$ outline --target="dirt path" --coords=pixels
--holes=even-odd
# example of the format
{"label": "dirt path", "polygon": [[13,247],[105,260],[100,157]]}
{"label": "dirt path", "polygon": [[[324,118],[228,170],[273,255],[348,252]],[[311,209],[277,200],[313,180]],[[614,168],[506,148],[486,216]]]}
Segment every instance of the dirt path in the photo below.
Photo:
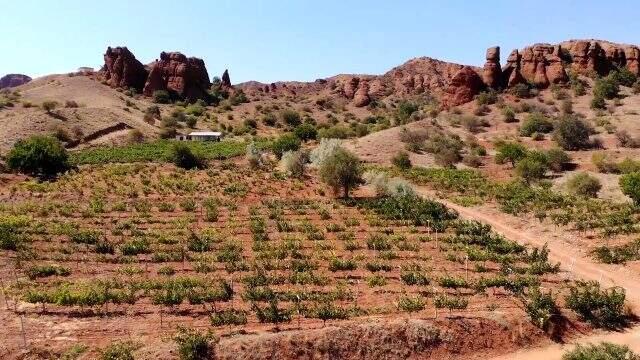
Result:
{"label": "dirt path", "polygon": [[[512,227],[502,219],[481,208],[467,208],[443,199],[436,198],[433,192],[419,187],[417,191],[421,194],[435,199],[458,212],[463,218],[476,220],[491,225],[494,231],[514,241],[539,247],[547,244],[550,251],[549,259],[553,262],[560,262],[562,268],[570,276],[587,280],[598,280],[605,286],[620,286],[625,288],[629,305],[636,309],[640,309],[640,282],[625,272],[612,272],[606,265],[595,263],[592,259],[582,256],[577,256],[575,250],[553,238],[543,236]],[[576,339],[565,345],[555,344],[541,348],[527,349],[495,358],[495,360],[532,360],[543,359],[548,360],[561,359],[562,354],[577,344],[595,343],[605,341],[626,345],[636,352],[640,352],[640,325],[622,332],[608,333],[599,333]]]}

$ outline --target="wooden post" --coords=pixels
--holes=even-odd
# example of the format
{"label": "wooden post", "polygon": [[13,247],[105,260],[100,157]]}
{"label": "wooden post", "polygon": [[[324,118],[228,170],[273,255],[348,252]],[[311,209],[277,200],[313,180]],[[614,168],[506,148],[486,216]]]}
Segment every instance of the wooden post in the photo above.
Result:
{"label": "wooden post", "polygon": [[20,315],[21,333],[22,333],[23,345],[26,349],[27,347],[26,336],[24,326],[24,322],[23,315]]}

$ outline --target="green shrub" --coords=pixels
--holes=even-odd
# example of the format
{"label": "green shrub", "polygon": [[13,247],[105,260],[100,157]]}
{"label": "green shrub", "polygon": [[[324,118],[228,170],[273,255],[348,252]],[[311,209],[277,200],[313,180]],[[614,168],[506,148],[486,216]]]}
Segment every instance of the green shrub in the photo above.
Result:
{"label": "green shrub", "polygon": [[559,146],[565,150],[581,150],[590,148],[592,144],[589,139],[590,134],[594,131],[581,119],[571,116],[565,116],[559,120],[555,127],[553,135],[554,140],[558,143]]}
{"label": "green shrub", "polygon": [[179,328],[177,333],[174,337],[174,341],[178,344],[178,352],[180,360],[205,360],[210,358],[214,354],[212,343],[215,339],[213,334],[209,332],[207,333],[203,333],[193,329]]}
{"label": "green shrub", "polygon": [[571,157],[564,151],[558,148],[554,148],[546,151],[546,156],[549,167],[553,170],[559,172],[564,170],[567,163],[571,162]]}
{"label": "green shrub", "polygon": [[631,87],[635,84],[638,79],[637,75],[636,75],[628,69],[623,67],[612,72],[608,75],[614,83],[616,83],[622,86]]}
{"label": "green shrub", "polygon": [[614,344],[606,342],[595,345],[594,344],[582,345],[578,344],[573,350],[567,352],[563,355],[562,360],[640,360],[640,356],[631,351],[627,346]]}
{"label": "green shrub", "polygon": [[512,123],[517,122],[516,116],[515,115],[515,111],[510,107],[505,107],[502,112],[505,124],[506,123]]}
{"label": "green shrub", "polygon": [[297,111],[290,109],[286,109],[288,110],[283,110],[280,114],[283,123],[293,128],[299,126],[301,123],[301,119],[300,115]]}
{"label": "green shrub", "polygon": [[181,168],[188,169],[200,168],[204,167],[204,162],[203,157],[198,154],[194,153],[186,144],[180,143],[175,143],[172,150],[173,162],[176,166]]}
{"label": "green shrub", "polygon": [[520,136],[530,136],[535,133],[550,133],[553,129],[553,125],[542,113],[536,112],[527,116],[522,125],[520,129]]}
{"label": "green shrub", "polygon": [[488,90],[490,91],[484,91],[477,95],[476,100],[477,104],[480,105],[489,105],[494,104],[498,101],[498,96],[497,92],[493,90]]}
{"label": "green shrub", "polygon": [[46,113],[49,114],[58,107],[59,103],[55,101],[44,101],[41,106]]}
{"label": "green shrub", "polygon": [[411,168],[412,164],[408,153],[403,151],[399,151],[391,160],[392,164],[401,170],[407,170]]}
{"label": "green shrub", "polygon": [[167,104],[171,102],[171,98],[169,94],[166,90],[157,90],[152,93],[153,102],[156,103],[163,104]]}
{"label": "green shrub", "polygon": [[599,327],[610,328],[617,328],[625,324],[627,320],[624,308],[625,298],[625,290],[621,288],[612,288],[602,290],[599,283],[595,281],[577,281],[576,284],[570,287],[570,292],[565,298],[566,306],[575,312],[584,319]]}
{"label": "green shrub", "polygon": [[291,133],[287,133],[280,136],[272,145],[272,150],[278,159],[281,159],[283,154],[288,151],[296,151],[300,148],[301,144],[301,140],[295,135]]}
{"label": "green shrub", "polygon": [[598,192],[601,190],[602,186],[598,179],[584,172],[574,175],[567,183],[567,187],[569,191],[576,195],[586,197],[593,198],[597,197]]}
{"label": "green shrub", "polygon": [[34,279],[43,277],[56,276],[68,276],[72,273],[69,269],[58,265],[37,265],[33,266],[26,270],[27,275],[30,279]]}
{"label": "green shrub", "polygon": [[304,123],[296,127],[293,132],[300,140],[304,141],[315,140],[317,136],[317,130],[314,125],[308,123]]}
{"label": "green shrub", "polygon": [[137,346],[131,342],[127,341],[125,342],[114,342],[109,345],[101,351],[101,360],[134,360],[133,352]]}
{"label": "green shrub", "polygon": [[528,183],[542,179],[545,175],[549,168],[546,156],[542,153],[536,152],[531,152],[518,162],[515,168],[516,174]]}
{"label": "green shrub", "polygon": [[245,325],[247,322],[247,314],[245,311],[232,309],[226,309],[217,311],[210,315],[210,320],[212,325],[218,327],[228,325]]}
{"label": "green shrub", "polygon": [[546,330],[550,321],[554,316],[558,316],[560,312],[551,293],[552,292],[546,293],[541,292],[539,288],[535,288],[530,290],[523,301],[525,305],[525,311],[535,325]]}
{"label": "green shrub", "polygon": [[10,169],[34,176],[51,177],[56,175],[69,169],[69,157],[67,152],[59,141],[51,137],[43,136],[33,136],[25,140],[20,140],[14,144],[7,157],[6,161],[7,165]]}
{"label": "green shrub", "polygon": [[599,109],[601,110],[606,109],[606,102],[604,97],[600,95],[594,95],[590,103],[590,107],[593,109]]}
{"label": "green shrub", "polygon": [[308,155],[306,152],[298,150],[299,151],[286,151],[282,156],[281,160],[281,164],[286,173],[290,176],[298,178],[302,178],[304,176],[308,159]]}
{"label": "green shrub", "polygon": [[609,76],[596,80],[593,90],[594,97],[599,97],[607,99],[612,99],[618,96],[620,90],[619,88],[619,84],[616,80],[614,71]]}
{"label": "green shrub", "polygon": [[640,206],[640,172],[634,172],[632,173],[626,174],[620,177],[619,182],[620,187],[623,193],[628,196],[632,199],[635,205]]}
{"label": "green shrub", "polygon": [[319,172],[321,180],[331,187],[336,194],[341,190],[345,198],[348,198],[350,190],[358,186],[363,183],[362,175],[363,171],[362,166],[358,157],[352,153],[342,148],[337,148],[333,153],[322,162],[320,166]]}
{"label": "green shrub", "polygon": [[412,102],[406,101],[401,101],[397,106],[395,115],[397,124],[406,124],[414,113],[419,109],[418,105]]}
{"label": "green shrub", "polygon": [[529,86],[526,84],[517,84],[511,88],[511,93],[515,96],[521,99],[529,98],[531,96],[531,92]]}
{"label": "green shrub", "polygon": [[407,296],[403,296],[398,300],[397,305],[399,310],[411,313],[416,312],[422,311],[426,305],[426,301],[420,296],[413,296],[415,297]]}
{"label": "green shrub", "polygon": [[501,164],[507,162],[511,163],[512,167],[515,167],[516,163],[526,157],[527,151],[526,147],[521,144],[513,142],[504,142],[497,144],[497,153],[495,157],[496,163]]}

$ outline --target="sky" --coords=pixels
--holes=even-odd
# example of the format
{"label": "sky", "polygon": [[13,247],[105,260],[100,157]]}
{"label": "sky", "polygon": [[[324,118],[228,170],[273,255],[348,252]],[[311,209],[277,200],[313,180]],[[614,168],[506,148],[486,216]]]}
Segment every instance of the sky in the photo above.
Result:
{"label": "sky", "polygon": [[640,44],[639,2],[635,0],[604,1],[598,0],[479,1],[473,0],[424,1],[414,0],[190,0],[109,0],[97,2],[72,0],[0,0],[0,73],[23,73],[33,77],[72,71],[81,66],[101,67],[106,46],[127,46],[142,63],[148,63],[159,57],[160,51],[177,51],[204,59],[210,76],[220,75],[228,67],[233,83],[254,80],[265,82],[292,80],[309,81],[342,73],[381,74],[413,57],[426,56],[462,64],[483,65],[486,47],[501,45],[503,63],[510,50],[538,42],[555,42],[579,38],[595,38],[624,43]]}

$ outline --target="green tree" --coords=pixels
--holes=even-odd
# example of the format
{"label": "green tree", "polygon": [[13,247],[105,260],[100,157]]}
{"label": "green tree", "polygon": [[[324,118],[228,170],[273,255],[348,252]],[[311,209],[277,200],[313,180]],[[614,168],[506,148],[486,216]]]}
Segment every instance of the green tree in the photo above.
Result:
{"label": "green tree", "polygon": [[545,175],[549,168],[547,159],[546,154],[537,151],[533,151],[528,153],[525,157],[518,162],[515,168],[517,174],[528,183],[542,179]]}
{"label": "green tree", "polygon": [[497,145],[497,153],[495,157],[496,163],[501,164],[509,161],[514,168],[516,163],[524,158],[527,154],[527,150],[525,146],[521,144],[513,142],[504,142]]}
{"label": "green tree", "polygon": [[294,133],[299,139],[303,141],[307,141],[316,139],[317,135],[317,129],[312,124],[306,123],[298,126],[294,129]]}
{"label": "green tree", "polygon": [[359,158],[352,153],[342,148],[338,148],[325,160],[321,164],[319,171],[321,180],[333,188],[336,194],[342,188],[344,197],[348,198],[351,189],[363,183],[362,175],[363,171]]}
{"label": "green tree", "polygon": [[7,165],[10,169],[35,176],[48,177],[54,176],[69,169],[70,166],[67,152],[60,142],[60,141],[52,137],[44,136],[33,136],[25,140],[17,141],[7,156]]}
{"label": "green tree", "polygon": [[597,178],[586,173],[582,172],[575,175],[567,181],[567,187],[569,191],[579,196],[593,198],[597,197],[599,191],[601,190],[602,186],[600,182]]}
{"label": "green tree", "polygon": [[188,169],[200,168],[204,166],[204,159],[200,155],[193,152],[190,147],[183,143],[176,143],[172,149],[173,161],[175,165],[181,168]]}
{"label": "green tree", "polygon": [[543,114],[538,112],[535,112],[527,116],[520,129],[520,136],[530,136],[535,133],[550,133],[553,129],[553,124]]}
{"label": "green tree", "polygon": [[619,184],[623,193],[631,198],[636,205],[640,207],[640,172],[634,172],[632,173],[626,174],[620,177]]}
{"label": "green tree", "polygon": [[589,137],[593,130],[591,129],[589,125],[582,120],[573,116],[564,116],[556,125],[553,135],[553,139],[557,142],[559,146],[565,150],[580,150],[587,149],[592,146]]}
{"label": "green tree", "polygon": [[288,151],[296,151],[300,148],[301,144],[301,140],[295,135],[291,133],[287,133],[280,136],[272,145],[272,150],[278,159],[281,159],[283,154]]}
{"label": "green tree", "polygon": [[301,118],[299,113],[294,110],[290,109],[286,109],[288,110],[283,110],[280,115],[283,122],[285,124],[291,127],[296,127],[300,125],[301,123]]}
{"label": "green tree", "polygon": [[193,329],[179,328],[177,333],[174,337],[174,341],[178,344],[178,351],[180,360],[203,360],[210,359],[213,354],[213,349],[212,342],[216,340],[214,336],[211,332],[203,333]]}

